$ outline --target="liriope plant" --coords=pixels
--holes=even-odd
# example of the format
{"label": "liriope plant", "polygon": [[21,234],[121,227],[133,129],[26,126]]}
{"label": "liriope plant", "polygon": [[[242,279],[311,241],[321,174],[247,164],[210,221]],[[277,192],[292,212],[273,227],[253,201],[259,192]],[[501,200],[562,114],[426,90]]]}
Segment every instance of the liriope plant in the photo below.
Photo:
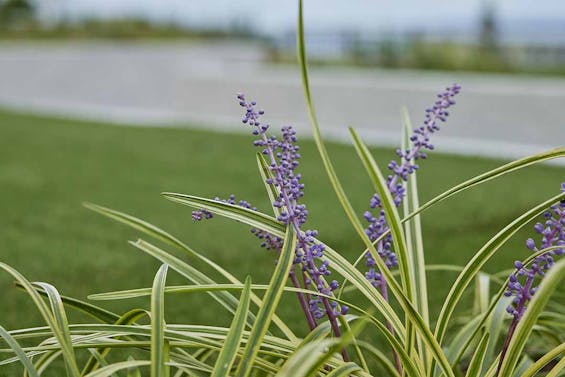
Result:
{"label": "liriope plant", "polygon": [[[350,262],[323,240],[323,235],[306,228],[308,216],[299,169],[299,149],[294,129],[285,127],[279,140],[260,119],[264,112],[240,93],[238,100],[245,111],[243,122],[256,137],[258,175],[272,204],[270,212],[261,212],[244,200],[236,201],[235,197],[209,199],[188,194],[163,193],[169,200],[191,207],[194,221],[222,216],[249,226],[265,248],[272,250],[276,261],[268,284],[254,284],[250,275],[243,281],[175,236],[137,217],[90,203],[85,207],[140,231],[141,238],[130,244],[162,263],[150,287],[90,295],[88,302],[60,295],[52,285],[31,281],[3,262],[0,269],[14,278],[16,285],[30,296],[46,325],[9,331],[0,326],[3,353],[10,355],[0,362],[0,366],[21,362],[24,376],[49,375],[54,362],[64,366],[67,376],[354,376],[475,377],[559,375],[564,367],[564,305],[549,300],[565,276],[565,260],[558,260],[565,247],[565,183],[556,193],[510,222],[475,252],[465,266],[427,266],[420,219],[427,209],[468,189],[523,168],[565,156],[563,147],[514,161],[460,183],[423,204],[418,201],[417,163],[432,146],[429,138],[440,126],[460,89],[456,84],[447,88],[428,111],[424,124],[413,131],[405,112],[398,159],[388,164],[389,174],[385,174],[355,130],[350,128],[351,140],[376,193],[369,200],[370,211],[360,214],[355,212],[337,174],[322,139],[309,86],[304,37],[302,5],[300,1],[298,23],[298,52],[305,99],[318,152],[337,198],[353,228],[365,245],[356,260]],[[205,292],[233,317],[229,327],[165,322],[165,296]],[[484,273],[483,267],[515,233],[542,214],[542,221],[533,226],[540,240],[526,239],[526,247],[533,252],[527,259],[515,262],[512,269],[495,274]],[[457,274],[437,318],[430,317],[426,276],[439,269]],[[304,338],[295,334],[277,311],[282,294],[295,295],[309,332]],[[146,296],[151,310],[133,309],[125,313],[114,313],[93,304],[101,300],[122,300]],[[454,312],[467,291],[474,295],[475,303],[472,314],[460,319]],[[178,250],[211,268],[215,274],[207,274],[157,244]],[[77,310],[89,316],[91,323],[68,323],[67,310]],[[167,275],[171,269],[187,280],[185,285],[167,285]],[[387,347],[369,342],[366,334],[380,334]],[[525,347],[534,343],[539,351],[532,355]],[[357,291],[355,300],[347,293]]]}

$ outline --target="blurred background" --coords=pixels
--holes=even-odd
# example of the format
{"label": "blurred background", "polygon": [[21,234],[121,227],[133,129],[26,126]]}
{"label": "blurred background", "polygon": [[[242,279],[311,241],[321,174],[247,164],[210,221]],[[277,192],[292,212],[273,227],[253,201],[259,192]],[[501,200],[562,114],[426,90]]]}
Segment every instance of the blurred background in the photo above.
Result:
{"label": "blurred background", "polygon": [[[244,92],[266,110],[265,120],[277,128],[288,123],[297,127],[303,152],[302,168],[312,227],[319,229],[321,238],[354,261],[361,251],[361,243],[354,235],[324,175],[310,133],[295,54],[297,3],[284,0],[253,1],[109,0],[0,0],[0,260],[16,267],[31,279],[52,282],[65,294],[84,298],[91,293],[150,285],[158,263],[125,244],[140,235],[80,207],[85,200],[131,213],[163,227],[241,278],[252,272],[256,283],[268,281],[274,256],[261,250],[246,228],[218,218],[206,224],[193,224],[189,210],[162,200],[159,192],[173,191],[211,197],[235,194],[265,210],[270,208],[256,169],[252,138],[240,124],[242,114],[234,94]],[[306,38],[314,100],[324,136],[334,142],[329,147],[346,189],[360,215],[367,207],[372,188],[348,141],[347,126],[354,126],[371,145],[381,166],[396,156],[391,148],[400,142],[401,108],[406,105],[415,127],[424,120],[424,111],[444,87],[457,81],[463,88],[448,122],[434,138],[437,149],[419,171],[422,202],[455,184],[518,157],[565,145],[565,2],[558,0],[369,1],[305,0]],[[533,167],[465,193],[433,209],[423,218],[428,262],[464,264],[497,230],[537,203],[557,193],[564,176],[563,162]],[[38,322],[26,297],[11,286],[10,278],[0,276],[2,324],[11,329]],[[206,296],[179,297],[168,309],[168,318],[229,323],[229,318]],[[514,260],[527,254],[522,242],[532,234],[528,226],[496,256],[487,271],[510,269]],[[432,307],[437,309],[455,275],[440,271],[432,276]],[[300,332],[306,328],[297,316],[293,296],[280,309]],[[148,306],[142,299],[130,305]],[[172,275],[170,283],[183,282]]]}
{"label": "blurred background", "polygon": [[[124,123],[155,125],[196,124],[231,130],[238,111],[231,98],[236,91],[243,91],[260,100],[274,123],[290,122],[304,131],[308,130],[296,67],[296,3],[276,0],[262,2],[217,0],[204,2],[188,1],[1,0],[0,11],[0,105],[28,111]],[[454,2],[405,0],[394,2],[357,0],[349,2],[310,0],[305,3],[306,36],[317,106],[327,136],[342,141],[346,136],[345,125],[357,127],[370,143],[395,146],[398,139],[399,109],[407,105],[415,121],[421,119],[421,112],[433,94],[457,80],[464,88],[462,104],[458,110],[458,125],[444,131],[443,151],[499,157],[517,157],[554,146],[565,138],[561,106],[565,97],[565,4],[557,0],[528,1],[492,0],[469,0]]]}

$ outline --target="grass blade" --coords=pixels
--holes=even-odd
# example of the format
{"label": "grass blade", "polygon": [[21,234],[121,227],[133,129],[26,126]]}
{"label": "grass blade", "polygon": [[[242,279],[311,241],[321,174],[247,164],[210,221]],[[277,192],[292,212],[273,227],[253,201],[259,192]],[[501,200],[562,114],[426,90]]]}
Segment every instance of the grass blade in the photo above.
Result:
{"label": "grass blade", "polygon": [[363,370],[356,364],[351,362],[349,362],[345,364],[340,366],[341,367],[336,368],[326,375],[326,377],[345,377],[350,376],[355,372]]}
{"label": "grass blade", "polygon": [[170,373],[170,369],[166,364],[168,361],[164,333],[165,329],[164,306],[164,290],[168,268],[168,264],[163,264],[157,273],[154,280],[151,301],[151,377],[168,377]]}
{"label": "grass blade", "polygon": [[256,322],[250,334],[239,365],[236,375],[239,377],[247,377],[251,372],[263,338],[267,332],[272,317],[280,299],[290,271],[295,252],[297,239],[293,227],[289,226],[287,229],[282,249],[274,272],[263,300],[263,304],[260,308],[258,313]]}
{"label": "grass blade", "polygon": [[[109,365],[104,356],[100,354],[97,350],[98,349],[93,349],[89,348],[88,350],[91,355],[91,359],[92,358],[97,361],[95,362],[103,367],[104,367]],[[110,376],[113,377],[119,377],[114,373]]]}
{"label": "grass blade", "polygon": [[[134,309],[129,311],[119,318],[114,324],[119,325],[129,325],[135,323],[139,319],[144,316],[148,315],[147,311],[143,309]],[[99,365],[95,357],[91,357],[87,362],[83,368],[82,375],[85,375],[97,369]],[[99,355],[104,358],[110,351],[112,349],[108,348],[100,348],[96,350]],[[148,294],[151,295],[151,289]],[[118,337],[115,338],[118,339]]]}
{"label": "grass blade", "polygon": [[[362,330],[367,321],[361,321],[353,326],[351,332],[344,334],[339,338],[325,339],[305,344],[298,348],[285,363],[277,375],[280,377],[303,377],[318,375],[319,370],[323,368],[329,360],[333,358],[342,349],[349,345],[353,340]],[[363,376],[371,376],[357,366],[357,374]],[[340,366],[352,365],[348,362],[340,365]],[[338,355],[335,359],[339,359]]]}
{"label": "grass blade", "polygon": [[392,362],[389,359],[391,358],[387,355],[386,355],[380,350],[371,344],[367,342],[358,341],[359,345],[364,349],[368,351],[373,357],[373,361],[378,364],[379,364],[384,368],[386,376],[395,377],[400,377]]}
{"label": "grass blade", "polygon": [[546,353],[529,367],[522,375],[521,377],[533,377],[545,366],[554,359],[561,355],[565,355],[565,343],[563,343]]}
{"label": "grass blade", "polygon": [[446,348],[445,353],[454,370],[458,367],[458,361],[457,356],[459,353],[463,353],[463,348],[472,341],[475,334],[471,330],[478,327],[477,326],[480,322],[482,318],[476,317],[469,320],[459,329],[455,332],[450,340],[449,344]]}
{"label": "grass blade", "polygon": [[[421,371],[412,373],[411,375],[423,375],[423,366],[419,364],[417,365],[413,362],[405,351],[402,343],[392,336],[385,326],[374,317],[360,308],[353,304],[339,299],[332,298],[341,304],[347,305],[353,310],[358,311],[367,317],[373,325],[375,325],[394,349],[398,349],[404,364],[409,371]],[[218,284],[220,285],[198,286],[170,286],[165,288],[165,293],[186,293],[203,291],[208,290],[242,290],[245,286],[232,284]],[[106,293],[91,296],[90,298],[101,299],[122,299],[146,296],[151,294],[151,288],[142,288],[138,289]],[[331,329],[328,323],[324,322],[306,336],[301,343],[302,344],[325,338],[329,333]],[[290,287],[284,287],[284,291],[293,292],[299,292],[311,294],[315,294],[318,292]],[[255,290],[267,290],[269,285],[252,285],[251,288]],[[352,320],[356,318],[355,316],[346,316],[345,320]],[[369,349],[375,355],[375,349]],[[366,343],[362,348],[367,348]],[[392,370],[396,373],[393,366]],[[323,296],[326,297],[333,299],[328,296]]]}
{"label": "grass blade", "polygon": [[343,328],[343,333],[347,335],[352,337],[351,347],[352,346],[363,370],[369,373],[369,368],[366,361],[361,349],[359,346],[357,338],[352,334],[351,335],[352,330],[347,319],[343,316],[339,316],[338,319],[342,328]]}
{"label": "grass blade", "polygon": [[[345,277],[372,301],[377,309],[382,312],[400,334],[406,333],[394,311],[375,288],[367,281],[363,275],[346,260],[326,245],[326,256],[336,272]],[[219,214],[270,232],[275,235],[282,236],[280,229],[282,225],[269,216],[262,214],[258,217],[256,211],[241,208],[234,215],[230,211],[232,205],[221,202],[198,198],[184,194],[182,200],[184,204],[200,209],[205,204],[211,210]],[[387,269],[382,273],[390,280],[391,291],[396,294],[403,307],[408,313],[407,317],[412,321],[425,342],[431,347],[433,355],[440,363],[447,375],[452,376],[452,371],[448,368],[449,364],[439,345],[435,340],[430,330],[426,327],[417,311],[403,294],[402,290],[382,261],[377,258],[377,263],[381,263],[382,268]],[[261,219],[272,220],[273,225],[265,224]]]}
{"label": "grass blade", "polygon": [[326,339],[311,343],[306,344],[291,356],[283,366],[280,371],[276,376],[279,377],[305,377],[318,375],[318,369],[323,366],[324,363],[345,346],[343,339],[337,338],[333,338],[331,339]]}
{"label": "grass blade", "polygon": [[48,352],[41,357],[35,364],[37,368],[40,375],[44,372],[47,367],[55,360],[57,359],[62,352],[60,351],[50,351],[52,352]]}
{"label": "grass blade", "polygon": [[489,306],[490,290],[490,279],[489,275],[481,272],[479,272],[475,278],[475,284],[474,307],[474,314],[478,315],[487,311]]}
{"label": "grass blade", "polygon": [[57,334],[55,335],[58,339],[61,347],[66,364],[68,374],[74,376],[80,376],[80,374],[73,348],[73,343],[70,335],[68,322],[63,303],[59,294],[55,287],[46,283],[39,282],[37,283],[32,283],[34,286],[41,287],[46,293],[51,306],[51,310],[57,327]]}
{"label": "grass blade", "polygon": [[478,377],[481,375],[481,371],[486,352],[489,339],[489,333],[485,333],[481,339],[478,345],[472,358],[465,377]]}
{"label": "grass blade", "polygon": [[[129,226],[150,236],[175,247],[205,263],[218,272],[232,283],[237,284],[243,284],[238,279],[226,270],[209,259],[198,253],[187,245],[175,237],[154,225],[130,215],[104,207],[89,203],[84,203],[85,207],[114,220]],[[238,305],[238,301],[234,296],[227,292],[220,292],[212,294],[213,298],[234,313]],[[298,343],[298,339],[290,329],[276,314],[273,318],[273,322],[285,335],[291,342]],[[251,297],[252,302],[259,306],[261,305],[261,300],[252,292]],[[214,284],[214,281],[198,271],[200,277],[210,283]],[[249,313],[248,318],[249,325],[252,325],[255,319],[253,315]]]}
{"label": "grass blade", "polygon": [[[479,317],[475,318],[477,319],[476,325],[470,328],[467,335],[467,339],[464,344],[458,347],[453,347],[454,342],[452,341],[449,349],[454,349],[455,358],[451,358],[453,366],[457,365],[463,356],[464,352],[470,345],[472,341],[479,332],[485,325],[488,318],[492,316],[497,316],[497,309],[503,316],[509,300],[503,295],[509,280],[508,277],[508,273],[506,279],[500,282],[500,289],[491,300],[491,303],[487,311]],[[529,255],[528,257],[521,261],[523,265],[527,265],[533,261],[537,257],[551,250],[557,250],[560,246],[554,246],[549,248],[543,249]],[[496,332],[492,325],[488,331],[491,335],[491,339],[494,339],[494,335]],[[508,302],[505,305],[504,301]]]}
{"label": "grass blade", "polygon": [[114,363],[91,373],[84,377],[108,377],[117,372],[123,370],[129,370],[132,368],[137,368],[143,366],[147,366],[152,363],[149,361],[129,360],[127,361]]}
{"label": "grass blade", "polygon": [[360,237],[366,244],[368,248],[374,255],[378,254],[374,247],[368,239],[360,222],[338,178],[322,138],[319,126],[313,104],[310,91],[307,66],[305,49],[302,0],[299,0],[298,29],[297,38],[298,54],[298,58],[301,70],[302,84],[308,113],[312,127],[314,140],[328,177],[337,197],[349,220]]}
{"label": "grass blade", "polygon": [[[418,304],[414,302],[415,289],[413,284],[415,280],[414,277],[413,259],[409,254],[405,236],[399,214],[393,198],[385,179],[379,167],[366,146],[359,137],[353,128],[349,128],[350,133],[357,153],[363,164],[381,200],[385,214],[393,239],[394,250],[398,258],[398,266],[400,273],[402,292],[408,302],[414,305],[418,314]],[[414,347],[415,337],[412,321],[407,315],[406,320],[406,330],[407,334],[406,343],[406,350],[411,353]],[[379,256],[372,254],[376,258]],[[392,283],[387,280],[387,283]]]}
{"label": "grass blade", "polygon": [[565,368],[565,358],[562,358],[548,373],[546,376],[547,377],[558,377],[562,375],[561,373],[562,373]]}
{"label": "grass blade", "polygon": [[[326,257],[333,267],[334,271],[346,278],[361,291],[390,322],[401,336],[405,336],[406,332],[390,304],[385,301],[377,290],[367,281],[363,275],[344,258],[325,244],[326,248]],[[417,330],[421,334],[424,341],[431,347],[431,351],[433,355],[440,363],[450,377],[452,372],[448,367],[449,364],[439,345],[435,340],[431,332],[424,324],[418,313],[402,293],[401,288],[392,277],[391,273],[387,269],[383,273],[389,278],[391,287],[400,296],[399,300],[408,313],[408,317],[413,321]],[[229,217],[264,230],[272,232],[272,234],[282,237],[283,236],[280,230],[281,224],[277,223],[278,228],[274,229],[258,221],[257,218],[248,218],[245,211],[238,212],[237,216],[233,216],[226,214],[231,206],[221,202],[209,201],[211,208],[221,207],[225,210],[220,213]],[[195,204],[192,200],[187,205],[199,208],[201,203]],[[381,260],[377,259],[377,263],[380,262],[385,269],[386,267]],[[256,212],[248,210],[247,212],[255,213]],[[262,214],[263,217],[269,217],[266,215]]]}
{"label": "grass blade", "polygon": [[[473,257],[458,276],[451,288],[439,314],[438,321],[436,327],[435,336],[438,342],[442,343],[448,324],[456,306],[467,287],[482,267],[506,241],[510,239],[517,231],[551,205],[565,197],[565,192],[546,201],[531,209],[516,219],[499,232],[484,245]],[[488,311],[480,322],[481,327],[494,306],[494,302],[490,307]],[[473,334],[469,340],[476,334],[479,328],[475,328]],[[433,370],[434,366],[434,362],[431,363],[429,371]],[[498,294],[499,299],[502,295],[502,288]],[[466,347],[461,350],[463,352]],[[456,360],[458,362],[459,356]]]}
{"label": "grass blade", "polygon": [[[141,372],[139,368],[137,367],[128,367],[127,370],[127,377],[141,377]],[[132,356],[128,357],[128,361],[135,361],[133,358]]]}
{"label": "grass blade", "polygon": [[[121,317],[119,315],[105,309],[77,299],[62,295],[59,295],[64,305],[71,307],[86,314],[100,322],[105,323],[113,323]],[[36,292],[45,297],[47,297],[47,293],[43,289],[39,287],[34,287],[36,290]],[[24,289],[21,283],[17,282],[15,284],[17,288]]]}
{"label": "grass blade", "polygon": [[[408,262],[410,259],[407,254],[406,246],[399,216],[391,195],[386,186],[383,176],[366,146],[359,138],[354,130],[350,129],[356,149],[360,156],[374,183],[383,203],[383,207],[388,216],[388,220],[399,261],[399,265],[401,277],[401,281],[405,282],[403,288],[399,287],[389,271],[380,259],[376,261],[380,268],[381,273],[385,276],[391,290],[405,311],[407,320],[410,324],[414,326],[423,340],[433,352],[435,358],[440,361],[442,370],[449,375],[453,373],[438,343],[430,331],[427,325],[411,301],[412,294],[413,290],[412,285],[413,278],[408,267]],[[408,350],[411,350],[414,340],[410,326],[408,324],[406,329],[408,336],[406,344]],[[401,259],[405,262],[400,263]]]}
{"label": "grass blade", "polygon": [[[503,330],[504,320],[506,316],[506,310],[512,299],[507,297],[503,297],[498,300],[488,320],[486,327],[490,337],[485,356],[484,366],[483,370],[486,369],[487,364],[490,364],[496,357],[497,340],[499,340],[499,337]],[[488,312],[490,308],[486,312]]]}
{"label": "grass blade", "polygon": [[262,153],[257,153],[256,157],[259,169],[263,184],[264,184],[269,197],[269,201],[276,217],[280,216],[280,209],[271,204],[274,203],[279,194],[277,189],[274,184],[268,184],[266,179],[274,179],[272,172],[269,166],[264,157]]}
{"label": "grass blade", "polygon": [[412,284],[414,280],[411,272],[405,236],[398,211],[391,194],[387,186],[386,181],[379,167],[366,146],[359,137],[353,128],[349,128],[354,146],[375,188],[381,199],[387,220],[393,239],[394,249],[398,257],[398,261],[402,287],[402,291],[405,295],[408,301],[412,302],[413,296],[413,289]]}
{"label": "grass blade", "polygon": [[39,375],[35,368],[33,364],[26,354],[15,339],[3,328],[5,327],[0,326],[0,335],[8,345],[13,351],[23,365],[27,373],[31,377],[39,377]]}
{"label": "grass blade", "polygon": [[513,221],[487,242],[473,257],[467,264],[464,269],[458,276],[449,293],[441,310],[435,332],[437,340],[441,343],[445,334],[446,330],[452,314],[464,291],[482,267],[507,240],[526,224],[554,203],[565,198],[565,193],[562,193],[542,203],[531,209]]}
{"label": "grass blade", "polygon": [[242,207],[238,205],[226,203],[220,201],[184,194],[166,192],[166,193],[161,194],[167,199],[193,208],[209,210],[215,214],[227,217],[239,221],[245,220],[246,223],[254,227],[260,227],[272,233],[273,232],[280,228],[280,223],[276,221],[273,217],[264,214],[258,211]]}
{"label": "grass blade", "polygon": [[523,355],[522,359],[514,370],[512,377],[522,377],[523,373],[533,364],[533,360],[527,355]]}
{"label": "grass blade", "polygon": [[444,192],[430,200],[409,215],[404,221],[450,197],[477,185],[484,183],[509,173],[537,163],[539,163],[553,159],[565,157],[565,147],[560,147],[514,161],[494,169],[472,178],[457,185]]}
{"label": "grass blade", "polygon": [[66,363],[68,374],[72,376],[80,376],[80,373],[72,350],[72,346],[68,345],[67,340],[62,329],[60,329],[56,319],[42,299],[32,283],[31,283],[22,275],[17,271],[4,263],[0,262],[0,268],[7,272],[20,283],[31,298],[43,318],[51,330],[53,335],[59,343]]}
{"label": "grass blade", "polygon": [[[214,281],[210,279],[195,268],[157,247],[143,240],[140,239],[135,242],[129,242],[135,247],[168,265],[174,270],[196,284],[217,285]],[[222,290],[209,289],[205,291],[217,300],[217,301],[233,314],[237,309],[237,299],[232,295]],[[223,300],[219,300],[218,297],[231,297],[236,302]],[[248,323],[251,327],[255,320],[254,315],[251,324],[249,319],[252,315],[251,313],[247,313]]]}
{"label": "grass blade", "polygon": [[[314,140],[328,177],[341,204],[348,218],[361,238],[365,243],[367,247],[373,254],[377,255],[375,248],[366,235],[362,226],[341,185],[322,139],[311,96],[306,59],[302,1],[299,0],[298,29],[297,37],[298,55],[301,72],[303,90],[309,116],[312,126]],[[406,312],[407,317],[410,318],[416,328],[421,335],[423,340],[427,343],[446,375],[452,377],[453,373],[439,345],[423,321],[421,317],[402,292],[402,290],[395,282],[392,276],[380,258],[375,258],[379,268],[388,281],[391,281],[391,290]]]}
{"label": "grass blade", "polygon": [[[422,316],[424,322],[428,328],[429,326],[428,289],[427,286],[426,269],[423,240],[423,235],[420,215],[416,214],[411,220],[405,223],[405,230],[411,262],[412,274],[414,277],[414,302],[418,311]],[[406,216],[420,207],[419,201],[417,177],[417,170],[410,175],[406,185],[406,195],[404,199],[404,211],[403,215]],[[402,149],[407,150],[410,143],[410,137],[413,131],[407,108],[402,109],[403,128]],[[427,348],[422,346],[422,340],[419,336],[417,339],[417,345],[426,363],[429,363],[431,356],[427,350]]]}
{"label": "grass blade", "polygon": [[[205,208],[219,215],[224,216],[266,231],[272,234],[280,237],[284,237],[283,231],[283,225],[270,216],[248,209],[228,204],[223,202],[200,198],[189,195],[176,194],[176,201],[194,208]],[[395,329],[403,333],[402,327],[398,318],[389,304],[385,301],[377,290],[355,268],[351,268],[347,271],[340,268],[333,262],[334,270],[346,273],[342,276],[354,277],[355,283],[363,283],[362,291],[372,290],[369,296],[373,299],[376,307],[385,310],[385,316],[390,319]],[[332,262],[338,259],[341,265],[350,264],[335,251],[326,257]],[[393,280],[392,275],[388,271],[388,277]],[[231,212],[234,207],[238,211]],[[327,245],[324,246],[329,249]]]}
{"label": "grass blade", "polygon": [[246,279],[244,289],[241,296],[239,305],[234,317],[224,344],[214,367],[211,377],[227,377],[229,373],[237,355],[245,326],[245,320],[246,314],[249,309],[249,305],[251,288],[251,279],[248,275]]}
{"label": "grass blade", "polygon": [[559,260],[547,273],[540,284],[537,291],[520,321],[511,340],[505,357],[502,363],[499,376],[503,376],[510,375],[512,371],[515,367],[538,317],[541,313],[548,301],[551,295],[559,286],[565,275],[565,260]]}

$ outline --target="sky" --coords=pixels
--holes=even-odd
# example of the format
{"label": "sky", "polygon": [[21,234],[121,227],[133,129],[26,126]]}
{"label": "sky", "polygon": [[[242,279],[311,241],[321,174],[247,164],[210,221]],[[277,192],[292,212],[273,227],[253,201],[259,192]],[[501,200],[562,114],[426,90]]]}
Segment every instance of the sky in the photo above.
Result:
{"label": "sky", "polygon": [[[367,31],[404,31],[412,29],[434,30],[475,25],[485,3],[493,6],[500,21],[534,20],[543,25],[545,21],[555,23],[561,20],[565,26],[565,0],[369,0],[305,0],[306,26],[315,29],[361,29]],[[201,27],[225,26],[236,23],[251,25],[253,29],[265,33],[276,33],[281,31],[294,29],[298,2],[289,0],[93,0],[48,0],[41,2],[43,13],[55,18],[64,15],[65,18],[137,16],[162,21],[171,21]]]}

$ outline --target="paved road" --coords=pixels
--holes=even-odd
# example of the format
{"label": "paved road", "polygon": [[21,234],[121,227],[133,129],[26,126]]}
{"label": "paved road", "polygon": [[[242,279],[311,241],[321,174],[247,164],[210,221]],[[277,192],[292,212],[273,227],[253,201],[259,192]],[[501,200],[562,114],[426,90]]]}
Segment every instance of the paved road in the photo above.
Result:
{"label": "paved road", "polygon": [[[125,44],[89,43],[85,44],[24,45],[0,44],[0,106],[41,113],[106,120],[119,123],[184,126],[191,123],[208,127],[233,130],[241,129],[241,113],[233,94],[241,90],[259,101],[272,125],[294,124],[303,134],[309,130],[297,67],[277,67],[261,63],[262,49],[250,45],[202,44]],[[505,157],[517,157],[565,144],[565,79],[425,72],[318,68],[312,70],[313,93],[323,132],[328,137],[342,140],[347,137],[346,127],[350,125],[358,128],[363,136],[372,144],[395,145],[399,139],[400,109],[406,104],[415,125],[423,119],[423,111],[434,99],[434,94],[453,82],[459,82],[464,88],[448,124],[436,139],[436,144],[444,151]]]}

